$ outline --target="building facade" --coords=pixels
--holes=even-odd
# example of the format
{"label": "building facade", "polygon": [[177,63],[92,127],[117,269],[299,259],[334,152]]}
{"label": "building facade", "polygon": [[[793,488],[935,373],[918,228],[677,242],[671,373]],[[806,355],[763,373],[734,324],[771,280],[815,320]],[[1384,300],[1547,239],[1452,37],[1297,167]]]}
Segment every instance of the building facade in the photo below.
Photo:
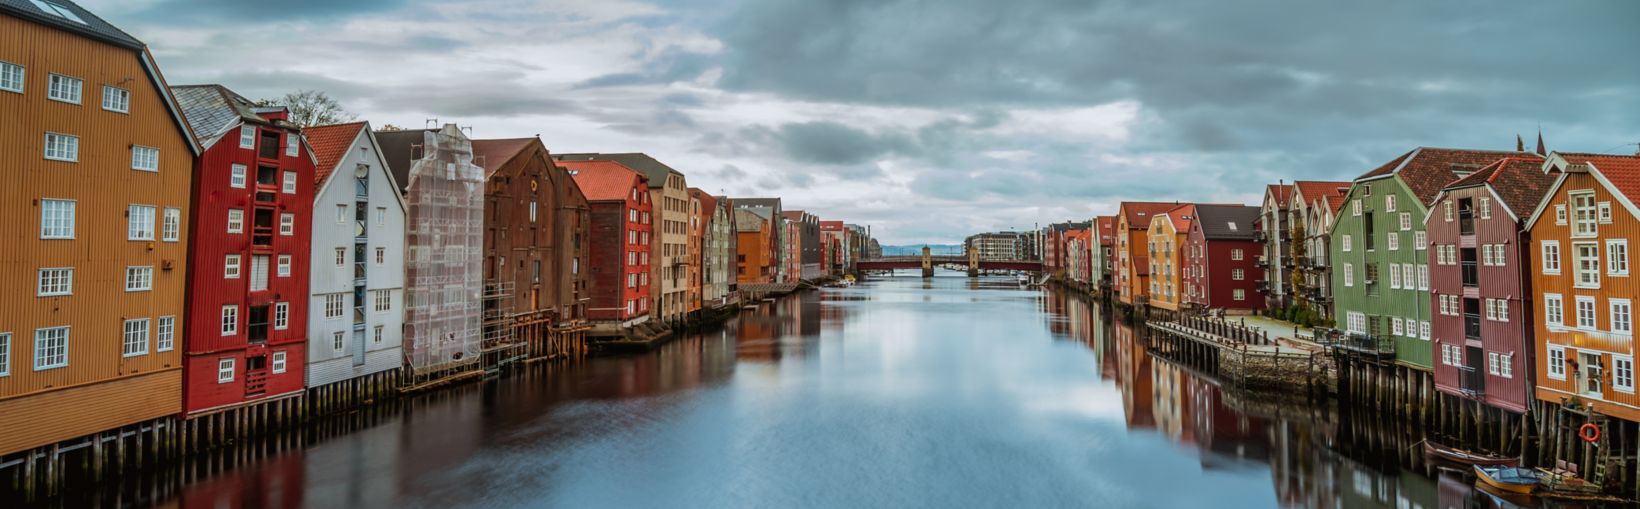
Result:
{"label": "building facade", "polygon": [[1147,238],[1146,252],[1150,277],[1148,291],[1150,298],[1149,302],[1152,307],[1179,312],[1184,301],[1183,251],[1188,239],[1188,235],[1195,221],[1196,205],[1182,204],[1154,217],[1150,223]]}
{"label": "building facade", "polygon": [[309,259],[314,261],[309,272],[308,323],[307,387],[314,388],[382,373],[395,376],[403,361],[405,245],[404,240],[406,209],[397,184],[388,170],[368,122],[312,127],[304,131],[316,162],[314,175],[315,197],[308,213],[317,220],[312,222]]}
{"label": "building facade", "polygon": [[0,69],[0,107],[7,121],[0,125],[0,155],[8,180],[0,189],[0,208],[10,220],[0,223],[0,235],[9,240],[0,260],[9,269],[0,284],[9,298],[0,309],[0,430],[0,457],[179,413],[182,407],[182,361],[188,245],[192,238],[190,190],[198,146],[145,45],[80,7],[63,3],[83,24],[20,2],[0,3]]}
{"label": "building facade", "polygon": [[1113,278],[1119,302],[1131,305],[1144,303],[1149,296],[1150,281],[1149,240],[1150,223],[1153,217],[1177,207],[1177,203],[1149,202],[1122,202],[1119,206],[1115,231],[1116,242],[1115,251],[1115,262],[1116,274]]}
{"label": "building facade", "polygon": [[1196,205],[1195,220],[1191,223],[1182,255],[1183,285],[1186,305],[1194,308],[1223,310],[1233,313],[1245,313],[1264,308],[1265,300],[1257,293],[1264,272],[1258,267],[1257,258],[1264,246],[1258,242],[1254,226],[1262,212],[1260,207],[1236,205]]}
{"label": "building facade", "polygon": [[285,121],[289,112],[279,107],[263,108],[219,85],[177,86],[171,88],[203,149],[197,160],[192,232],[188,317],[184,333],[184,411],[189,418],[277,398],[301,396],[305,388],[310,257],[315,161],[296,126]]}
{"label": "building facade", "polygon": [[591,212],[590,252],[586,266],[592,280],[587,314],[597,334],[614,335],[620,330],[646,322],[649,318],[650,300],[650,253],[651,223],[643,219],[652,212],[649,189],[645,176],[614,161],[600,160],[596,161],[563,161],[559,162],[573,177],[581,191],[588,199]]}
{"label": "building facade", "polygon": [[1332,320],[1331,264],[1328,255],[1331,247],[1329,233],[1350,186],[1350,182],[1296,181],[1292,193],[1291,220],[1294,227],[1294,240],[1289,253],[1297,258],[1294,271],[1298,275],[1288,278],[1297,283],[1295,294],[1296,300],[1322,320]]}
{"label": "building facade", "polygon": [[687,308],[688,294],[687,276],[688,264],[688,244],[689,194],[684,174],[644,153],[593,154],[562,154],[556,157],[562,160],[613,160],[644,174],[650,187],[652,210],[651,218],[652,230],[651,254],[656,259],[652,262],[651,285],[652,319],[675,322],[683,319]]}
{"label": "building facade", "polygon": [[736,277],[738,284],[758,284],[775,282],[778,272],[775,266],[778,262],[769,247],[773,240],[775,228],[771,218],[758,213],[755,209],[738,208],[733,212],[736,216]]}
{"label": "building facade", "polygon": [[736,229],[733,219],[734,211],[731,204],[726,197],[713,196],[701,190],[692,189],[692,193],[701,204],[704,224],[703,228],[701,270],[703,306],[715,308],[729,304],[735,287]]}
{"label": "building facade", "polygon": [[1266,186],[1261,204],[1260,231],[1259,239],[1263,246],[1260,260],[1265,272],[1263,279],[1267,283],[1263,290],[1266,306],[1272,308],[1285,308],[1292,304],[1289,274],[1294,261],[1291,257],[1290,246],[1292,233],[1291,210],[1291,197],[1294,185],[1283,183]]}

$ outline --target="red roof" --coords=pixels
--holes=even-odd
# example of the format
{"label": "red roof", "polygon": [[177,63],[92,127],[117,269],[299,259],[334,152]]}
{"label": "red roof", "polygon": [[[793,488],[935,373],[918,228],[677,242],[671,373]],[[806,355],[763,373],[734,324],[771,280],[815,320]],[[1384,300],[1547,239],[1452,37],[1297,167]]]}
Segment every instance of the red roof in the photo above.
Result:
{"label": "red roof", "polygon": [[704,218],[704,222],[709,224],[717,206],[716,203],[716,198],[705,191],[698,188],[689,187],[690,195],[700,201],[702,214]]}
{"label": "red roof", "polygon": [[589,202],[610,201],[624,201],[629,198],[634,187],[646,185],[646,178],[632,169],[612,160],[560,160],[556,163],[570,174]]}
{"label": "red roof", "polygon": [[1175,233],[1186,232],[1190,230],[1192,222],[1195,220],[1196,210],[1194,204],[1183,204],[1165,212],[1172,225]]}
{"label": "red roof", "polygon": [[1346,201],[1346,195],[1338,195],[1336,196],[1331,196],[1327,197],[1327,202],[1331,209],[1331,210],[1335,215],[1341,211],[1343,205]]}
{"label": "red roof", "polygon": [[536,138],[518,138],[510,139],[472,140],[473,163],[482,167],[486,170],[487,177],[492,175],[521,151],[532,144],[540,141]]}
{"label": "red roof", "polygon": [[1294,187],[1290,184],[1272,184],[1267,186],[1267,194],[1274,195],[1278,206],[1285,208],[1290,201],[1291,192]]}
{"label": "red roof", "polygon": [[360,132],[368,126],[365,121],[312,127],[301,130],[317,162],[315,170],[315,183],[321,186],[347,153]]}
{"label": "red roof", "polygon": [[1510,157],[1531,158],[1541,161],[1541,156],[1527,152],[1458,149],[1421,147],[1399,157],[1359,177],[1356,181],[1388,175],[1397,175],[1424,205],[1431,205],[1442,188],[1459,179],[1458,172],[1475,172],[1501,159]]}
{"label": "red roof", "polygon": [[1561,157],[1571,164],[1589,164],[1616,187],[1616,191],[1621,193],[1631,201],[1640,196],[1640,154],[1634,155],[1618,155],[1579,153],[1557,153]]}
{"label": "red roof", "polygon": [[1107,245],[1113,241],[1114,231],[1116,220],[1116,216],[1100,216],[1095,219],[1098,226],[1100,240],[1102,245]]}
{"label": "red roof", "polygon": [[1305,203],[1315,203],[1332,195],[1342,196],[1346,195],[1352,182],[1318,181],[1295,181],[1294,185]]}
{"label": "red roof", "polygon": [[1121,202],[1120,207],[1120,213],[1126,216],[1129,230],[1148,230],[1151,218],[1179,206],[1178,202]]}

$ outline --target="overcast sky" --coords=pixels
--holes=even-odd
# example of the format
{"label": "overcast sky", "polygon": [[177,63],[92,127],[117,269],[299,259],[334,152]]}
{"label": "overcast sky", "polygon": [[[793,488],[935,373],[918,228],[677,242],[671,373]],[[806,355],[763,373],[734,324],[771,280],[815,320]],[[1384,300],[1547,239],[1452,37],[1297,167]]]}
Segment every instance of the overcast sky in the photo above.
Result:
{"label": "overcast sky", "polygon": [[222,83],[253,99],[305,88],[324,90],[372,124],[422,128],[430,118],[472,127],[475,138],[539,136],[552,152],[644,151],[685,172],[691,186],[734,196],[776,196],[822,217],[872,225],[885,243],[951,242],[968,234],[1112,213],[1121,200],[1170,200],[1257,203],[1264,184],[1283,179],[1350,179],[1417,146],[1512,149],[1517,132],[1531,143],[1540,124],[1550,149],[1631,153],[1640,138],[1640,2],[1358,2],[975,0],[689,0],[678,2],[611,0],[480,1],[322,0],[255,2],[204,0],[82,0],[83,4],[149,44],[171,84]]}

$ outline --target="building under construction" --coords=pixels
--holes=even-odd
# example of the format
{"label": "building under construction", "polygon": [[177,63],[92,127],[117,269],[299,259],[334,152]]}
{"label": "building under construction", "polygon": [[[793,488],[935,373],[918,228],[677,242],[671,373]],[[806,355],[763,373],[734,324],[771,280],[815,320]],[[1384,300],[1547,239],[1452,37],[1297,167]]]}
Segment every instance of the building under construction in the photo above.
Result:
{"label": "building under construction", "polygon": [[406,232],[406,295],[404,339],[406,390],[413,390],[481,374],[482,326],[485,299],[500,293],[510,293],[510,288],[486,287],[482,275],[483,226],[485,171],[473,163],[472,142],[452,123],[439,129],[383,131],[376,132],[386,163],[403,189],[407,209]]}

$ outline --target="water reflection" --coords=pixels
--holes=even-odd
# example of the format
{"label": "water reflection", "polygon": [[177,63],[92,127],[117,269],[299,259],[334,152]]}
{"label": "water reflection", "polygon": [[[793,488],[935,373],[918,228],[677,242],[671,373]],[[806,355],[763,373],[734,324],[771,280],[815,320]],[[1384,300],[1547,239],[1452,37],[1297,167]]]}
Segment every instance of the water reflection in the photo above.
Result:
{"label": "water reflection", "polygon": [[631,507],[1394,507],[1399,508],[1508,507],[1456,477],[1441,476],[1410,451],[1417,433],[1335,408],[1236,392],[1208,375],[1148,348],[1148,339],[1085,298],[1021,287],[1009,278],[893,278],[757,304],[722,329],[686,337],[649,354],[534,367],[526,375],[451,390],[328,421],[254,455],[232,450],[210,461],[156,474],[120,501],[200,507]]}

